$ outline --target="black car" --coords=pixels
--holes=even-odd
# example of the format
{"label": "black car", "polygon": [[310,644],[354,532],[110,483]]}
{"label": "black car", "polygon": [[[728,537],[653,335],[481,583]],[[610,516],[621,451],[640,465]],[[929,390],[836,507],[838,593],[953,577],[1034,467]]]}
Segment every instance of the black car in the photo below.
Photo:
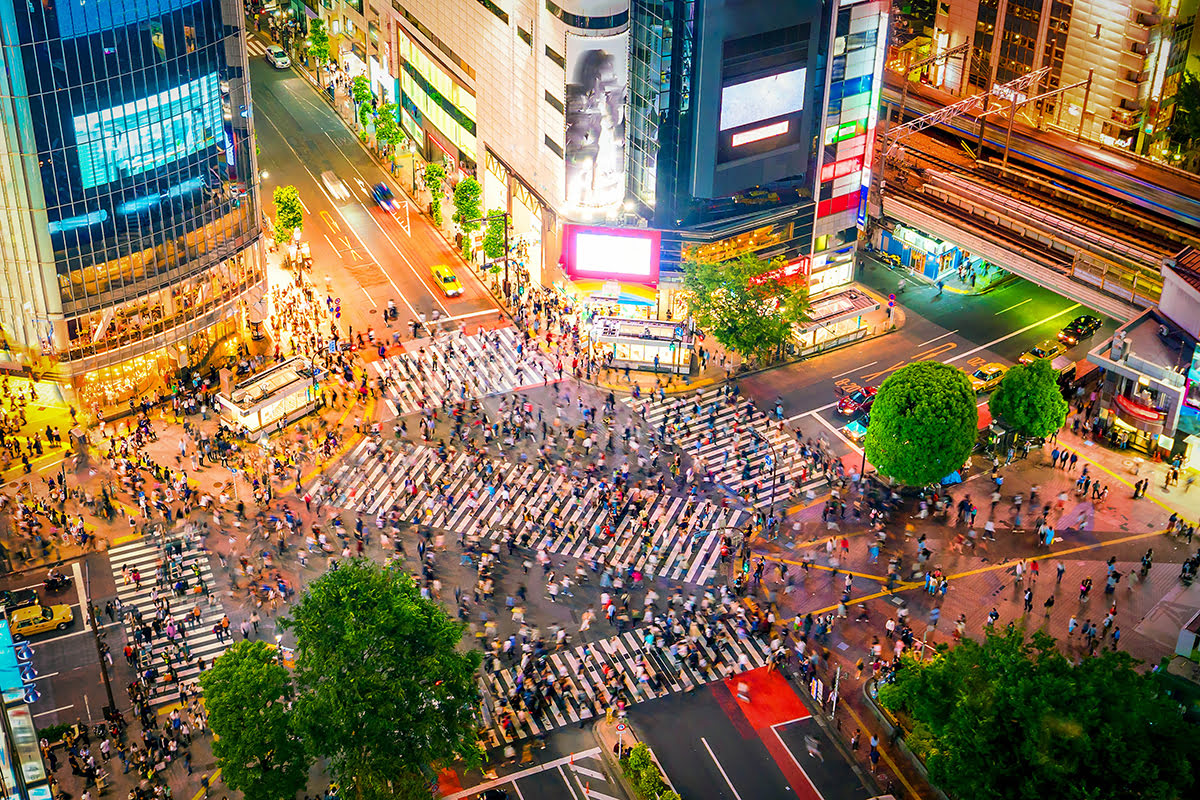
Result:
{"label": "black car", "polygon": [[0,607],[7,611],[11,611],[28,606],[38,605],[42,602],[36,589],[28,588],[30,589],[8,590],[4,590],[0,591]]}
{"label": "black car", "polygon": [[1058,333],[1058,340],[1072,346],[1089,337],[1101,326],[1102,320],[1094,316],[1088,315],[1082,315],[1073,320]]}

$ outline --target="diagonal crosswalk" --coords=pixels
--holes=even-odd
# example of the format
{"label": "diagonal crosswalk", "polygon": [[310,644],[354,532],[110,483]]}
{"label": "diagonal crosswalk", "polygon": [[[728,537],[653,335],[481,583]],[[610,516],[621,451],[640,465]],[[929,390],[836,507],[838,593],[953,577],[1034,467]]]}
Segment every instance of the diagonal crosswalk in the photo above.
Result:
{"label": "diagonal crosswalk", "polygon": [[470,336],[447,336],[426,343],[416,352],[405,352],[372,362],[369,367],[376,378],[383,378],[386,385],[384,400],[394,417],[418,412],[423,402],[437,406],[456,401],[479,399],[490,395],[511,392],[544,384],[553,377],[551,361],[537,350],[522,347],[517,329],[507,327]]}
{"label": "diagonal crosswalk", "polygon": [[801,455],[798,444],[792,436],[770,423],[768,417],[741,397],[731,402],[723,387],[711,387],[698,394],[683,398],[670,398],[665,401],[626,398],[636,417],[666,441],[675,444],[689,456],[699,475],[711,472],[713,483],[726,490],[740,495],[751,489],[755,507],[765,508],[771,505],[772,465],[775,469],[775,499],[778,504],[797,495],[796,482],[800,482],[800,493],[815,491],[826,483],[823,477],[814,473],[811,463]]}
{"label": "diagonal crosswalk", "polygon": [[[489,542],[501,540],[509,527],[517,534],[534,529],[526,546],[565,558],[638,569],[647,576],[703,584],[715,575],[719,564],[721,531],[746,525],[752,515],[741,509],[720,509],[682,495],[643,490],[620,501],[603,499],[608,487],[598,482],[587,482],[562,469],[545,469],[534,463],[476,459],[465,452],[452,452],[443,459],[435,448],[418,446],[408,453],[370,453],[371,444],[363,442],[313,491],[335,506],[362,514],[377,515],[398,511],[400,518],[454,531],[477,532]],[[531,527],[527,520],[537,520],[541,525]],[[429,492],[421,486],[441,487]]]}
{"label": "diagonal crosswalk", "polygon": [[727,621],[718,621],[713,638],[697,637],[692,644],[694,655],[686,658],[655,641],[647,642],[649,627],[626,631],[598,641],[556,649],[545,655],[543,667],[558,678],[559,690],[535,700],[531,686],[521,681],[517,665],[486,669],[496,662],[487,659],[481,680],[485,698],[489,698],[491,714],[485,715],[492,744],[499,745],[528,736],[544,734],[555,729],[605,714],[604,709],[619,697],[632,704],[692,689],[743,671],[767,665],[770,647]]}
{"label": "diagonal crosswalk", "polygon": [[[186,536],[170,537],[168,541],[180,542],[181,550],[168,556],[153,537],[142,537],[128,543],[115,545],[108,550],[119,598],[124,609],[129,641],[139,653],[139,675],[152,665],[157,669],[160,677],[150,691],[151,704],[160,705],[176,701],[178,684],[193,682],[200,672],[199,658],[208,666],[232,643],[229,637],[222,644],[212,629],[225,616],[221,603],[210,604],[207,595],[193,592],[201,582],[211,591],[216,591],[207,552],[196,549]],[[141,612],[144,625],[151,625],[157,612],[154,602],[155,592],[161,604],[165,600],[175,621],[183,621],[197,606],[201,611],[199,623],[187,625],[184,637],[171,644],[165,635],[153,636],[149,651],[135,643],[135,625],[129,611],[135,607]],[[140,586],[133,581],[125,582],[123,572],[125,568],[140,571]],[[174,586],[180,578],[187,580],[187,590],[183,597],[175,595]],[[166,681],[167,663],[163,656],[169,657],[178,681]],[[184,658],[181,643],[184,639],[191,658]],[[156,570],[161,570],[161,579],[156,582]]]}

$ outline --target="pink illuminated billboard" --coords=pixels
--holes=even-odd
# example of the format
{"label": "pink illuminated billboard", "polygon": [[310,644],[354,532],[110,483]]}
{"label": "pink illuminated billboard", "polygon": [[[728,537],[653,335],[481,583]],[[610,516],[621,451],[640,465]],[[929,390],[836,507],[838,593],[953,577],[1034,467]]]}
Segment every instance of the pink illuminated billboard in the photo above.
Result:
{"label": "pink illuminated billboard", "polygon": [[661,236],[659,231],[639,228],[616,228],[568,224],[564,226],[562,260],[567,276],[572,280],[587,279],[609,281],[620,281],[656,286],[658,281]]}

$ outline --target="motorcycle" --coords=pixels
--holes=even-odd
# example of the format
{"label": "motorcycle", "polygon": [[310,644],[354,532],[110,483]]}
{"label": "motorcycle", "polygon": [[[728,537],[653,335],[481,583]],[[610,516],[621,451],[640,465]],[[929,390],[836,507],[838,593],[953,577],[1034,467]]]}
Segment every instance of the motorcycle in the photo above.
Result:
{"label": "motorcycle", "polygon": [[57,573],[51,573],[43,583],[43,587],[47,593],[59,593],[69,588],[72,583],[72,579],[68,576]]}

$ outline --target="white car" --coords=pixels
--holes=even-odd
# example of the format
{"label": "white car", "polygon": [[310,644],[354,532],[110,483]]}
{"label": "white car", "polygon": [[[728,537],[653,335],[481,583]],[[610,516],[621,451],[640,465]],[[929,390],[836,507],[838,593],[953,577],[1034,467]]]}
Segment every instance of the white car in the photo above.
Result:
{"label": "white car", "polygon": [[267,62],[277,69],[288,69],[291,65],[290,59],[282,47],[273,44],[267,46],[265,57]]}
{"label": "white car", "polygon": [[335,200],[344,201],[350,199],[350,193],[343,181],[330,170],[326,170],[320,176],[322,182],[329,193]]}

